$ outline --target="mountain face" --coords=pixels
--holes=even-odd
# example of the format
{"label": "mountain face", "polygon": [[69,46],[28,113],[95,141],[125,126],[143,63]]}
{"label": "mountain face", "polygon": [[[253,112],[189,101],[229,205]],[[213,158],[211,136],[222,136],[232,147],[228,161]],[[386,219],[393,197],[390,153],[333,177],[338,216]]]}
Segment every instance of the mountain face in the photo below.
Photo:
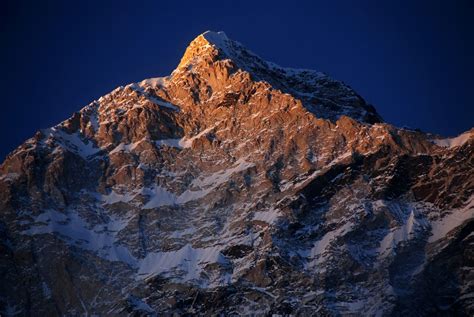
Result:
{"label": "mountain face", "polygon": [[400,129],[383,122],[376,110],[348,86],[317,71],[284,68],[265,61],[222,33],[206,32],[191,42],[177,68],[167,77],[150,79],[115,89],[54,127],[40,131],[10,154],[0,168],[0,310],[3,315],[168,315],[172,314],[227,315],[346,315],[389,316],[474,315],[474,129],[450,140],[417,131]]}

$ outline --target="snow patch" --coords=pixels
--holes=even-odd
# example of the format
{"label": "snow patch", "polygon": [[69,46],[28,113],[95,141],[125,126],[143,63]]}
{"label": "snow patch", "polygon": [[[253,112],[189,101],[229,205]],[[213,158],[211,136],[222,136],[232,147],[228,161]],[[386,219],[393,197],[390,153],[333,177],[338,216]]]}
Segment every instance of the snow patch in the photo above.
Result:
{"label": "snow patch", "polygon": [[[131,218],[110,218],[106,223],[91,225],[74,210],[67,213],[63,213],[53,210],[48,210],[33,218],[29,228],[20,233],[32,236],[46,234],[54,234],[66,243],[94,253],[105,260],[122,262],[128,264],[131,268],[136,269],[136,275],[139,280],[162,274],[181,282],[194,282],[200,285],[207,285],[206,277],[201,278],[201,274],[207,265],[216,263],[223,265],[228,264],[228,260],[220,251],[220,246],[215,246],[204,248],[196,248],[188,244],[178,250],[170,251],[161,251],[148,253],[146,257],[142,259],[134,257],[125,245],[120,245],[118,234],[121,230],[125,229]],[[219,274],[219,277],[211,282],[220,285],[230,283],[230,274]],[[48,295],[50,291],[46,284],[42,286],[44,294]],[[137,303],[140,308],[147,309],[143,304]],[[190,229],[185,232],[191,233],[194,229]]]}
{"label": "snow patch", "polygon": [[128,153],[134,150],[142,141],[142,140],[136,142],[127,144],[121,143],[114,148],[109,154],[113,154],[117,153],[122,152]]}
{"label": "snow patch", "polygon": [[83,249],[91,251],[95,253],[99,256],[110,261],[120,261],[135,266],[135,259],[131,254],[127,248],[116,243],[116,234],[121,230],[127,226],[129,218],[110,218],[106,224],[92,226],[75,211],[65,214],[55,210],[49,209],[34,218],[33,223],[29,229],[23,231],[22,234],[29,235],[50,234],[55,233],[67,243],[73,244]]}
{"label": "snow patch", "polygon": [[352,227],[352,223],[349,221],[345,223],[345,224],[334,230],[329,231],[319,240],[314,244],[310,251],[309,256],[310,258],[315,259],[319,258],[323,255],[326,250],[338,237],[342,236],[348,232],[349,232]]}
{"label": "snow patch", "polygon": [[70,134],[56,127],[43,130],[43,132],[47,138],[51,138],[55,140],[61,147],[80,156],[85,159],[88,159],[95,154],[97,154],[101,149],[94,144],[89,140],[84,141],[83,137],[78,133],[74,133]]}
{"label": "snow patch", "polygon": [[415,209],[411,209],[408,217],[404,223],[400,226],[396,228],[391,230],[382,240],[377,251],[381,255],[386,255],[390,251],[394,252],[399,243],[410,240],[416,236],[417,232],[422,232],[429,228],[429,223],[423,218],[417,217]]}
{"label": "snow patch", "polygon": [[177,278],[181,281],[199,281],[201,272],[207,264],[215,263],[226,264],[227,260],[221,253],[218,247],[200,248],[194,248],[188,244],[178,250],[174,251],[149,253],[143,260],[140,265],[138,272],[139,279],[146,279],[152,276],[162,274],[173,278]]}
{"label": "snow patch", "polygon": [[210,127],[202,131],[196,135],[190,138],[185,137],[180,140],[179,143],[178,143],[181,148],[190,148],[192,145],[194,140],[197,139],[201,137],[215,128],[216,124],[215,126]]}
{"label": "snow patch", "polygon": [[215,190],[215,188],[229,180],[233,174],[243,171],[256,165],[253,163],[247,162],[243,159],[239,159],[233,167],[205,176],[201,176],[197,178],[191,183],[190,188],[178,195],[177,195],[162,187],[157,185],[152,187],[144,188],[123,194],[119,194],[113,191],[109,194],[98,197],[98,199],[103,201],[107,204],[111,204],[119,202],[130,202],[139,194],[145,195],[149,197],[148,202],[142,207],[145,209],[157,208],[163,206],[169,206],[183,204],[204,197]]}
{"label": "snow patch", "polygon": [[156,316],[155,311],[143,300],[133,296],[129,296],[128,300],[131,305],[133,310],[135,311],[142,312],[144,311],[148,313],[147,316]]}
{"label": "snow patch", "polygon": [[115,191],[111,191],[111,193],[107,195],[102,195],[98,198],[106,204],[112,204],[120,202],[124,202],[127,203],[134,199],[135,195],[132,193],[127,192],[123,194],[116,193]]}
{"label": "snow patch", "polygon": [[470,131],[468,131],[456,137],[452,138],[439,139],[435,139],[431,140],[433,143],[439,146],[448,148],[452,148],[460,146],[466,143],[472,137],[474,133]]}
{"label": "snow patch", "polygon": [[172,205],[176,204],[178,199],[175,195],[164,188],[160,186],[156,186],[152,188],[146,188],[142,189],[142,194],[149,196],[149,201],[142,208],[147,209],[157,208],[163,206]]}
{"label": "snow patch", "polygon": [[0,180],[13,181],[20,177],[21,176],[17,173],[7,173],[5,174],[0,176]]}
{"label": "snow patch", "polygon": [[155,144],[160,147],[163,146],[173,147],[178,148],[182,148],[180,144],[180,143],[182,139],[161,139],[163,140],[159,140],[155,141]]}
{"label": "snow patch", "polygon": [[243,159],[239,159],[233,167],[211,174],[207,176],[201,176],[194,180],[191,184],[191,188],[196,188],[196,190],[189,189],[184,192],[179,196],[178,203],[185,203],[189,201],[198,199],[203,197],[207,195],[212,192],[215,188],[224,183],[228,181],[233,174],[243,171],[256,165],[253,163],[247,162]]}
{"label": "snow patch", "polygon": [[270,210],[266,211],[261,211],[255,212],[253,216],[253,220],[256,220],[265,222],[269,224],[274,224],[276,221],[281,215],[280,210],[271,208]]}
{"label": "snow patch", "polygon": [[159,77],[155,78],[151,78],[143,80],[139,83],[137,84],[142,87],[144,86],[159,87],[161,87],[159,88],[165,87],[167,82],[169,79],[169,77]]}
{"label": "snow patch", "polygon": [[165,107],[171,109],[175,111],[179,111],[180,109],[174,105],[169,102],[164,101],[150,96],[148,96],[149,99],[156,104],[160,106]]}
{"label": "snow patch", "polygon": [[129,87],[139,93],[147,99],[155,104],[175,111],[179,111],[180,109],[174,105],[169,102],[150,95],[150,94],[145,91],[144,87],[148,83],[164,84],[164,80],[161,78],[154,78],[156,79],[151,79],[145,80],[139,83],[133,83],[126,86]]}
{"label": "snow patch", "polygon": [[221,31],[217,32],[209,31],[209,30],[200,35],[202,35],[210,44],[211,44],[223,50],[227,53],[227,43],[229,40],[225,33]]}
{"label": "snow patch", "polygon": [[449,232],[463,224],[466,220],[474,218],[474,196],[471,196],[467,204],[464,208],[456,209],[441,219],[437,221],[432,222],[431,226],[432,228],[431,235],[428,240],[429,243],[432,243],[446,237]]}

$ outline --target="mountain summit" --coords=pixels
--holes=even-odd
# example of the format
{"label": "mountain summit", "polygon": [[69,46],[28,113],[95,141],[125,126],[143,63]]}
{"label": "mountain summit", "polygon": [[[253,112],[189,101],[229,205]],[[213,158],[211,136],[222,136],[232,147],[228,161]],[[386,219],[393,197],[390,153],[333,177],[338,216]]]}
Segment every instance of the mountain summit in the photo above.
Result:
{"label": "mountain summit", "polygon": [[[226,74],[240,71],[249,74],[254,81],[261,81],[271,84],[272,87],[294,96],[301,100],[307,109],[319,117],[336,120],[342,115],[350,116],[360,121],[372,123],[383,121],[373,107],[365,102],[362,98],[349,87],[341,82],[332,79],[323,73],[311,70],[301,69],[285,68],[270,62],[265,61],[239,43],[228,38],[224,32],[215,32],[207,31],[199,36],[190,43],[178,67],[177,71],[187,68],[203,75],[210,69],[221,71],[225,69],[226,73],[222,74],[225,79]],[[203,76],[207,81],[212,78]],[[218,79],[220,85],[222,77]]]}
{"label": "mountain summit", "polygon": [[206,55],[212,58],[216,57],[219,53],[227,58],[230,58],[232,54],[229,54],[228,51],[230,49],[228,44],[229,40],[224,32],[217,32],[207,31],[201,34],[191,42],[187,48],[185,53],[178,67],[186,67],[198,58],[204,58]]}
{"label": "mountain summit", "polygon": [[474,144],[472,131],[450,139],[385,124],[374,108],[348,86],[320,72],[280,67],[264,60],[223,34],[207,31],[192,41],[176,69],[167,77],[152,78],[118,88],[95,101],[52,128],[41,130],[11,153],[0,167],[0,275],[0,311],[2,315],[160,315],[183,314],[214,315],[397,315],[474,315],[473,253],[474,199]]}

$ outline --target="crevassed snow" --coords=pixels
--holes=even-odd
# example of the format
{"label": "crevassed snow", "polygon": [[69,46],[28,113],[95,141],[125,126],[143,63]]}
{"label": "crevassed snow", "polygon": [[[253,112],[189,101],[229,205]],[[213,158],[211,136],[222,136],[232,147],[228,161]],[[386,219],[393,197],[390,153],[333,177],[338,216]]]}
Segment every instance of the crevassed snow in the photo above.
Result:
{"label": "crevassed snow", "polygon": [[469,131],[458,136],[453,138],[437,139],[433,139],[432,142],[439,146],[443,147],[452,148],[460,146],[467,142],[473,135],[473,132]]}
{"label": "crevassed snow", "polygon": [[194,281],[198,280],[203,269],[207,264],[214,263],[226,264],[227,260],[220,252],[219,247],[199,248],[194,248],[188,244],[178,250],[174,251],[149,253],[141,262],[138,272],[138,278],[145,279],[152,276],[164,273],[170,277],[178,277],[182,281]]}

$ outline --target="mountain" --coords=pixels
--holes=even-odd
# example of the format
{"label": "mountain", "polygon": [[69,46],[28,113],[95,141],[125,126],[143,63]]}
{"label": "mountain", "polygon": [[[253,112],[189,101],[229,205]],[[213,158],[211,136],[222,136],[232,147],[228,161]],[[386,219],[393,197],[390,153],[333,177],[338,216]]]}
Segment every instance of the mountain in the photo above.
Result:
{"label": "mountain", "polygon": [[347,85],[319,72],[281,67],[265,61],[224,34],[207,31],[191,42],[177,68],[167,77],[149,79],[119,88],[91,103],[57,126],[39,131],[10,154],[0,168],[0,310],[3,315],[237,315],[413,316],[450,315],[474,315],[474,129],[451,140],[419,131],[398,128],[384,122],[375,109]]}

